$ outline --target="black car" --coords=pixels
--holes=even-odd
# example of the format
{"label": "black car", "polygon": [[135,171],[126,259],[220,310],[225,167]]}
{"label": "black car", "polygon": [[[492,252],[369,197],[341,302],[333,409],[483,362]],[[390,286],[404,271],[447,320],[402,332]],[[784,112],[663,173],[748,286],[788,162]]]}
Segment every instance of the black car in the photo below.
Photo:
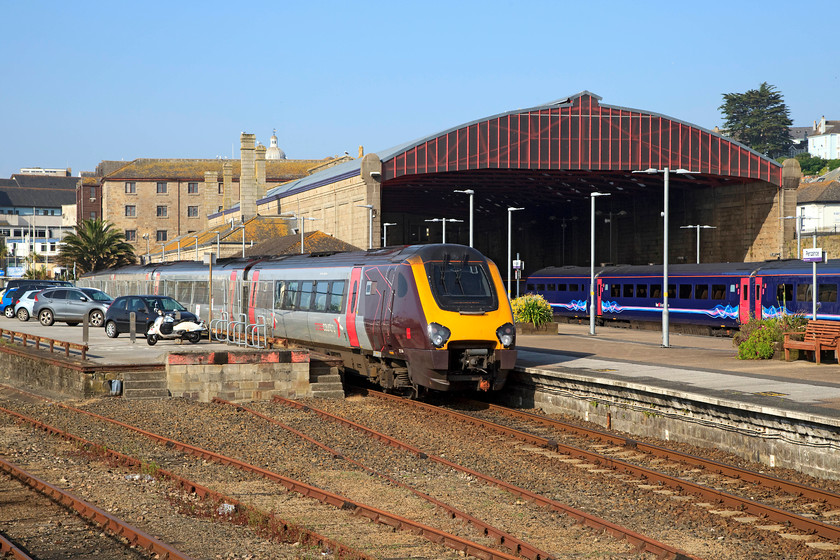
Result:
{"label": "black car", "polygon": [[165,312],[180,313],[180,317],[186,320],[197,321],[197,317],[176,300],[168,296],[150,295],[134,295],[130,296],[122,296],[115,299],[109,307],[105,316],[105,330],[108,337],[115,338],[121,333],[130,333],[130,313],[135,313],[135,326],[137,334],[145,334],[158,315],[158,310]]}

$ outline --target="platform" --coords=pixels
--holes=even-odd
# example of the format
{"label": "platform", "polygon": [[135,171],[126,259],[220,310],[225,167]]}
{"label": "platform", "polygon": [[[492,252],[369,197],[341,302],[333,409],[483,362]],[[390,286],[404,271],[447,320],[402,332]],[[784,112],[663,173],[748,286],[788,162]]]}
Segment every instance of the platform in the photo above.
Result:
{"label": "platform", "polygon": [[567,412],[600,424],[639,435],[684,441],[700,445],[715,445],[767,464],[809,470],[816,475],[840,479],[840,463],[831,458],[840,448],[840,365],[832,363],[817,364],[803,360],[739,360],[731,339],[670,333],[668,348],[662,347],[662,332],[598,326],[594,337],[589,334],[589,324],[560,324],[556,335],[518,335],[517,373],[512,377],[515,404],[540,406],[550,412]]}

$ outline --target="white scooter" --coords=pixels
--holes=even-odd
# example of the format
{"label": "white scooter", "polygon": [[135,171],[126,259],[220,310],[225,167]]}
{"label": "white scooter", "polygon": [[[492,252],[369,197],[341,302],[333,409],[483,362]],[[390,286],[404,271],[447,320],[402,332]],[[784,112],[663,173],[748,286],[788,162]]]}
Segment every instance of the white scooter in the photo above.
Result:
{"label": "white scooter", "polygon": [[196,322],[187,320],[177,321],[174,314],[169,312],[165,313],[159,310],[159,314],[147,332],[146,337],[147,343],[151,346],[155,345],[158,340],[167,339],[179,339],[186,340],[193,344],[197,343],[201,340],[202,334],[208,330],[203,320]]}

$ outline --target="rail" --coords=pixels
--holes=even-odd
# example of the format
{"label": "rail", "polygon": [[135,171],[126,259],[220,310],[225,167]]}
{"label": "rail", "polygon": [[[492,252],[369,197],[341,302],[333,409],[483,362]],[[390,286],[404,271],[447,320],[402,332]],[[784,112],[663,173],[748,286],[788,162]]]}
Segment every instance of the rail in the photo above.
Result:
{"label": "rail", "polygon": [[45,349],[48,348],[51,353],[55,353],[57,346],[63,348],[65,357],[69,357],[71,349],[80,351],[81,359],[85,360],[87,352],[89,349],[88,345],[58,340],[46,337],[24,333],[14,331],[0,328],[0,342],[5,338],[12,343],[17,344],[19,339],[23,347],[27,347],[29,342],[34,342],[36,349],[41,349],[41,344],[45,344]]}

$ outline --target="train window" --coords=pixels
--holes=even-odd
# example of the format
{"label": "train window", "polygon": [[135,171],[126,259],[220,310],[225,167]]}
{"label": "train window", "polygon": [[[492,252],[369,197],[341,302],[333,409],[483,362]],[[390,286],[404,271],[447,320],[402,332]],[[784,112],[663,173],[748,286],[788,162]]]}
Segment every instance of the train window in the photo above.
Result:
{"label": "train window", "polygon": [[725,285],[712,285],[711,291],[713,300],[725,300],[726,287]]}
{"label": "train window", "polygon": [[582,291],[584,290],[577,284],[569,284],[569,291],[575,291],[573,292]]}
{"label": "train window", "polygon": [[676,298],[676,285],[672,284],[668,284],[668,299],[672,299]]}
{"label": "train window", "polygon": [[621,285],[619,284],[612,284],[610,287],[610,297],[621,297]]}
{"label": "train window", "polygon": [[633,284],[624,284],[623,287],[623,297],[633,297],[634,293],[633,288]]}
{"label": "train window", "polygon": [[696,299],[708,299],[709,295],[709,286],[707,285],[699,284],[695,286],[694,294]]}
{"label": "train window", "polygon": [[636,297],[643,298],[647,298],[648,296],[648,291],[647,288],[649,287],[645,284],[640,284],[636,285]]}
{"label": "train window", "polygon": [[327,302],[330,283],[327,281],[317,281],[315,287],[315,296],[313,301],[312,310],[322,312],[327,310]]}
{"label": "train window", "polygon": [[544,290],[545,292],[545,284],[537,284],[537,291],[543,292]]}
{"label": "train window", "polygon": [[497,309],[499,304],[496,294],[489,279],[489,272],[485,261],[473,262],[468,262],[469,255],[465,255],[461,260],[450,260],[448,256],[442,261],[428,261],[425,265],[428,280],[433,295],[440,308],[449,311],[488,311]]}
{"label": "train window", "polygon": [[283,304],[284,297],[286,289],[286,283],[283,281],[279,281],[275,283],[275,291],[274,308],[278,309],[282,308]]}
{"label": "train window", "polygon": [[299,304],[298,308],[301,310],[309,310],[311,305],[313,285],[314,283],[311,281],[304,281],[300,283],[300,293]]}
{"label": "train window", "polygon": [[692,285],[688,284],[680,284],[679,287],[679,299],[692,299]]}
{"label": "train window", "polygon": [[567,291],[567,285],[565,284],[557,284],[557,291]]}
{"label": "train window", "polygon": [[653,298],[658,299],[662,297],[662,288],[661,284],[651,284],[650,287],[650,297]]}
{"label": "train window", "polygon": [[837,302],[837,284],[819,284],[819,289],[818,293],[820,302],[828,303],[832,303]]}
{"label": "train window", "polygon": [[807,284],[803,283],[801,284],[797,284],[796,296],[796,300],[802,302],[812,301],[812,284]]}
{"label": "train window", "polygon": [[330,312],[340,312],[342,308],[342,302],[344,293],[345,281],[334,281],[331,285],[327,310]]}
{"label": "train window", "polygon": [[793,302],[793,284],[779,284],[777,287],[777,301],[782,303],[789,302]]}
{"label": "train window", "polygon": [[292,310],[296,309],[297,298],[298,288],[298,281],[290,281],[286,283],[284,296],[282,302],[282,309]]}
{"label": "train window", "polygon": [[549,291],[555,291],[555,285],[553,284],[547,284],[546,286],[546,290]]}
{"label": "train window", "polygon": [[367,281],[366,283],[365,294],[366,296],[376,292],[376,288],[377,282],[375,281]]}
{"label": "train window", "polygon": [[534,291],[535,289],[535,285],[531,283],[527,283],[529,284],[526,284],[528,292],[529,291]]}

